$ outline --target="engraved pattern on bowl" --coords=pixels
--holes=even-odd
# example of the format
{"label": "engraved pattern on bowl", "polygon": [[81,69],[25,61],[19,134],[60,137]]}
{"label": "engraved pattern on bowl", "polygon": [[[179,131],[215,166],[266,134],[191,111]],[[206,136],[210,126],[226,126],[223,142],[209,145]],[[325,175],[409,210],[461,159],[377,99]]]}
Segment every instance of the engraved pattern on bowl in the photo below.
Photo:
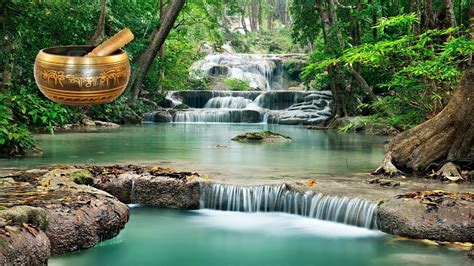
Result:
{"label": "engraved pattern on bowl", "polygon": [[124,92],[129,79],[130,73],[130,67],[128,57],[125,51],[119,50],[112,55],[100,57],[93,57],[71,56],[67,54],[84,54],[92,50],[94,46],[66,46],[62,47],[54,47],[41,50],[36,57],[34,68],[34,74],[36,83],[43,94],[51,100],[65,105],[80,106],[97,105],[111,102]]}

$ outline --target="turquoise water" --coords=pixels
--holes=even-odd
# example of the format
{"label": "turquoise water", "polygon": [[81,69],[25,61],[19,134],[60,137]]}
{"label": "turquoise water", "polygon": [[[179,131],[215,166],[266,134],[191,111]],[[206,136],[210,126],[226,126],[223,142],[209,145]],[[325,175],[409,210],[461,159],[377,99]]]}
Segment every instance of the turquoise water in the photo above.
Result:
{"label": "turquoise water", "polygon": [[[34,136],[43,148],[43,155],[35,158],[0,160],[0,168],[32,166],[48,164],[67,163],[152,163],[165,166],[169,165],[177,169],[197,171],[215,176],[237,179],[251,179],[260,178],[289,179],[305,177],[312,174],[329,174],[365,172],[374,170],[381,161],[383,154],[383,143],[387,138],[357,134],[342,134],[335,132],[330,133],[308,130],[303,127],[257,124],[146,124],[142,126],[118,128],[113,130],[78,133],[58,133],[54,135],[40,135]],[[243,144],[229,140],[235,136],[244,132],[270,130],[293,137],[293,143],[256,144]]]}
{"label": "turquoise water", "polygon": [[393,237],[377,231],[280,213],[242,213],[207,210],[189,211],[141,207],[131,209],[130,221],[118,237],[104,242],[94,248],[62,256],[53,257],[48,261],[51,266],[66,265],[80,266],[107,265],[113,266],[130,265],[244,265],[248,266],[329,265],[468,265],[468,261],[463,253],[442,248],[425,246],[412,241],[394,241]]}

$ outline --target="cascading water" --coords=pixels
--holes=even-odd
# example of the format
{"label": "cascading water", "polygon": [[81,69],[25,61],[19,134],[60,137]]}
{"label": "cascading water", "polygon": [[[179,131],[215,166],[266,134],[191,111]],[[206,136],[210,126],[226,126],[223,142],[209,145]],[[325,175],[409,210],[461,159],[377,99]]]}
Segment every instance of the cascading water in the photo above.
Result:
{"label": "cascading water", "polygon": [[[177,92],[169,92],[167,98],[173,106],[183,104],[193,108],[194,109],[180,110],[173,112],[172,122],[189,123],[265,123],[292,124],[316,124],[324,122],[331,114],[330,104],[332,99],[330,92],[326,91],[311,92],[293,91],[272,91],[268,92],[246,91],[242,92],[226,91],[179,91]],[[146,121],[153,121],[154,114],[152,113],[145,116]]]}
{"label": "cascading water", "polygon": [[221,54],[212,54],[208,55],[203,59],[194,64],[191,69],[193,70],[195,77],[200,78],[204,76],[223,76],[247,81],[250,87],[256,89],[263,89],[270,90],[272,87],[272,83],[273,73],[278,66],[274,61],[279,59],[275,56],[271,55],[245,54],[228,53]]}
{"label": "cascading water", "polygon": [[354,198],[331,196],[323,196],[322,194],[310,192],[302,193],[296,191],[288,190],[285,185],[273,186],[267,185],[248,187],[220,184],[202,184],[201,191],[200,207],[205,208],[228,211],[253,212],[282,212],[300,215],[312,218],[337,222],[355,226],[376,229],[377,227],[375,222],[377,205],[366,200]]}
{"label": "cascading water", "polygon": [[252,100],[241,97],[225,96],[227,97],[216,97],[209,100],[204,107],[205,108],[222,108],[239,109],[243,109],[247,108],[248,105],[253,102]]}

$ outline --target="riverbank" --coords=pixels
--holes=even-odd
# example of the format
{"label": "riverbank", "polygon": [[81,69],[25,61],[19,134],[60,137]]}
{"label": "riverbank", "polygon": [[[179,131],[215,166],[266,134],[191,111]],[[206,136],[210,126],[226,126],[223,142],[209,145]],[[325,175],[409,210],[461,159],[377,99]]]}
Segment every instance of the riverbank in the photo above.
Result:
{"label": "riverbank", "polygon": [[[116,236],[128,220],[128,207],[122,203],[137,203],[160,207],[171,207],[183,209],[198,209],[203,185],[226,182],[193,172],[177,172],[169,168],[131,165],[123,166],[71,165],[63,165],[38,169],[20,170],[3,170],[1,176],[3,196],[1,202],[4,210],[0,211],[1,223],[2,252],[2,261],[37,264],[45,263],[50,253],[60,254],[95,246],[99,241]],[[306,192],[310,192],[314,195],[319,193],[334,200],[346,198],[358,198],[377,207],[375,221],[380,230],[392,234],[421,239],[428,239],[444,242],[474,242],[474,221],[469,216],[474,208],[473,190],[471,184],[444,184],[439,182],[419,179],[390,179],[398,185],[383,186],[384,182],[374,183],[367,174],[343,178],[322,178],[281,183],[276,181],[272,187],[280,187],[285,191],[302,195]],[[419,191],[429,191],[440,194],[437,196],[426,193],[433,202],[429,204],[423,202],[427,198],[411,197],[409,193],[415,193]],[[257,187],[264,184],[256,181],[250,187]],[[454,194],[440,195],[441,191]],[[34,256],[29,250],[36,250]],[[31,207],[17,207],[28,205]]]}

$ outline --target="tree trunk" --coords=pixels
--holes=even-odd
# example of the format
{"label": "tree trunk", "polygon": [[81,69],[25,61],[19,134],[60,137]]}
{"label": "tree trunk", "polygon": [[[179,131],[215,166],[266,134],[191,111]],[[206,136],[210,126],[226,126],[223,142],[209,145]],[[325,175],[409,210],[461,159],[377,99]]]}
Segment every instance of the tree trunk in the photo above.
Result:
{"label": "tree trunk", "polygon": [[267,30],[271,32],[273,29],[272,30],[273,22],[273,12],[271,8],[270,7],[274,4],[274,0],[267,0],[267,4],[269,8],[268,7],[267,20]]}
{"label": "tree trunk", "polygon": [[258,25],[259,31],[262,27],[263,22],[262,11],[262,5],[261,1],[263,0],[258,0]]}
{"label": "tree trunk", "polygon": [[[159,89],[162,94],[164,90],[163,83],[164,85],[165,73],[163,68],[160,68],[159,72],[161,81],[159,85]],[[165,1],[161,0],[159,2],[160,7],[159,8],[159,15],[160,21],[163,21],[165,12],[164,3],[164,2]],[[163,44],[160,48],[159,52],[159,56],[160,60],[163,60],[165,55],[165,45]]]}
{"label": "tree trunk", "polygon": [[135,70],[133,72],[129,82],[128,88],[131,89],[132,96],[129,100],[133,103],[137,100],[142,88],[142,84],[154,59],[158,53],[172,28],[175,21],[183,7],[186,1],[184,0],[172,0],[169,4],[165,16],[159,29],[153,33],[152,40],[145,51],[140,56],[137,62]]}
{"label": "tree trunk", "polygon": [[443,0],[441,8],[438,17],[439,24],[440,28],[445,28],[454,27],[456,24],[455,16],[454,11],[454,4],[453,0]]}
{"label": "tree trunk", "polygon": [[97,45],[101,43],[105,38],[105,20],[106,8],[107,0],[102,0],[101,5],[101,11],[96,29],[95,33],[94,34],[91,38],[88,43],[91,45]]}
{"label": "tree trunk", "polygon": [[424,0],[424,24],[425,30],[427,30],[436,28],[436,15],[433,6],[433,1],[431,0]]}
{"label": "tree trunk", "polygon": [[[418,19],[420,19],[420,11],[419,4],[418,0],[414,0],[410,2],[410,12],[415,13]],[[419,25],[418,23],[414,23],[413,26],[414,33],[417,35],[420,34],[420,30]]]}
{"label": "tree trunk", "polygon": [[444,163],[474,156],[474,66],[471,66],[465,73],[458,87],[450,99],[446,107],[434,117],[410,130],[403,132],[392,139],[387,146],[386,158],[382,164],[375,172],[380,173],[395,174],[398,169],[407,172],[415,173],[420,172],[426,172],[428,167],[434,163]]}

